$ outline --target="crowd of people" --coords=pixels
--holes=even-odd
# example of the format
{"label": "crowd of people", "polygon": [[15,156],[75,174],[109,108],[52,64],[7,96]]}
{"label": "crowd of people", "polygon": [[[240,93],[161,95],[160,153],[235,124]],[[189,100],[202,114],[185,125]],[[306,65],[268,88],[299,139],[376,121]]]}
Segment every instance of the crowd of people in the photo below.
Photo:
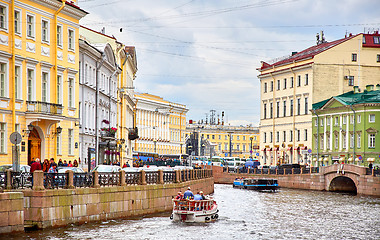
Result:
{"label": "crowd of people", "polygon": [[42,163],[39,158],[34,159],[34,157],[30,163],[31,168],[30,171],[32,173],[37,170],[42,170],[43,172],[52,173],[57,173],[57,167],[78,167],[79,165],[78,161],[76,159],[72,162],[73,161],[69,160],[68,164],[66,160],[59,159],[58,164],[55,162],[54,158],[50,158],[50,159],[51,160],[45,159]]}
{"label": "crowd of people", "polygon": [[206,196],[203,195],[203,191],[198,191],[197,194],[194,195],[192,192],[190,187],[188,187],[188,188],[182,195],[182,192],[180,191],[175,198],[177,200],[207,200]]}

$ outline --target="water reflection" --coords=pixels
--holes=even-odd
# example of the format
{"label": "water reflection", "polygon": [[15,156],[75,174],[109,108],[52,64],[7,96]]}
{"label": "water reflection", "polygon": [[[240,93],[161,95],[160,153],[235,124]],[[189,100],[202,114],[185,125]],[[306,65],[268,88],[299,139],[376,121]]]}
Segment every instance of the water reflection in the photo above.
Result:
{"label": "water reflection", "polygon": [[112,220],[94,224],[89,224],[64,228],[19,234],[7,239],[134,239],[212,239],[220,240],[225,239],[380,239],[380,199],[362,196],[355,196],[337,193],[283,189],[276,193],[265,193],[238,189],[234,189],[229,185],[216,185],[214,196],[219,205],[219,220],[213,223],[203,224],[194,224],[174,223],[169,220],[170,213],[161,214],[150,217],[127,220]]}

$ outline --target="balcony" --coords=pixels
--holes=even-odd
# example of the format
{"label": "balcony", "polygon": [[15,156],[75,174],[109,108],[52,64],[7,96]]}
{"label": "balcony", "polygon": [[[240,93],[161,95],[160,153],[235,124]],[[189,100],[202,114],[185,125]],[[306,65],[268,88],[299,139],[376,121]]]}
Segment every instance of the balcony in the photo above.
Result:
{"label": "balcony", "polygon": [[62,115],[63,111],[63,107],[62,104],[49,103],[45,102],[35,101],[27,101],[27,112],[30,113],[40,113],[54,115]]}

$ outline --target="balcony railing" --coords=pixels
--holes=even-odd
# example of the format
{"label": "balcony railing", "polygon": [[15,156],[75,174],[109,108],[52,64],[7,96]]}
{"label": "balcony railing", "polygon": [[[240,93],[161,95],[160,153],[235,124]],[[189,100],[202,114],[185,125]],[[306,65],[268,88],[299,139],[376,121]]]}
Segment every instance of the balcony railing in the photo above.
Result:
{"label": "balcony railing", "polygon": [[40,113],[52,114],[57,115],[62,115],[63,111],[63,107],[62,104],[58,104],[45,102],[35,101],[27,101],[27,112]]}

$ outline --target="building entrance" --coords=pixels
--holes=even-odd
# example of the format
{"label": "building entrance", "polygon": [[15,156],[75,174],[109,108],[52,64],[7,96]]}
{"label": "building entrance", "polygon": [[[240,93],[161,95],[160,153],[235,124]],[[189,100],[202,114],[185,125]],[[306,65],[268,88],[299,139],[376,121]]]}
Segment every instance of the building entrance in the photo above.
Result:
{"label": "building entrance", "polygon": [[29,134],[28,141],[28,163],[29,165],[32,160],[33,159],[40,158],[41,160],[41,139],[35,127]]}

